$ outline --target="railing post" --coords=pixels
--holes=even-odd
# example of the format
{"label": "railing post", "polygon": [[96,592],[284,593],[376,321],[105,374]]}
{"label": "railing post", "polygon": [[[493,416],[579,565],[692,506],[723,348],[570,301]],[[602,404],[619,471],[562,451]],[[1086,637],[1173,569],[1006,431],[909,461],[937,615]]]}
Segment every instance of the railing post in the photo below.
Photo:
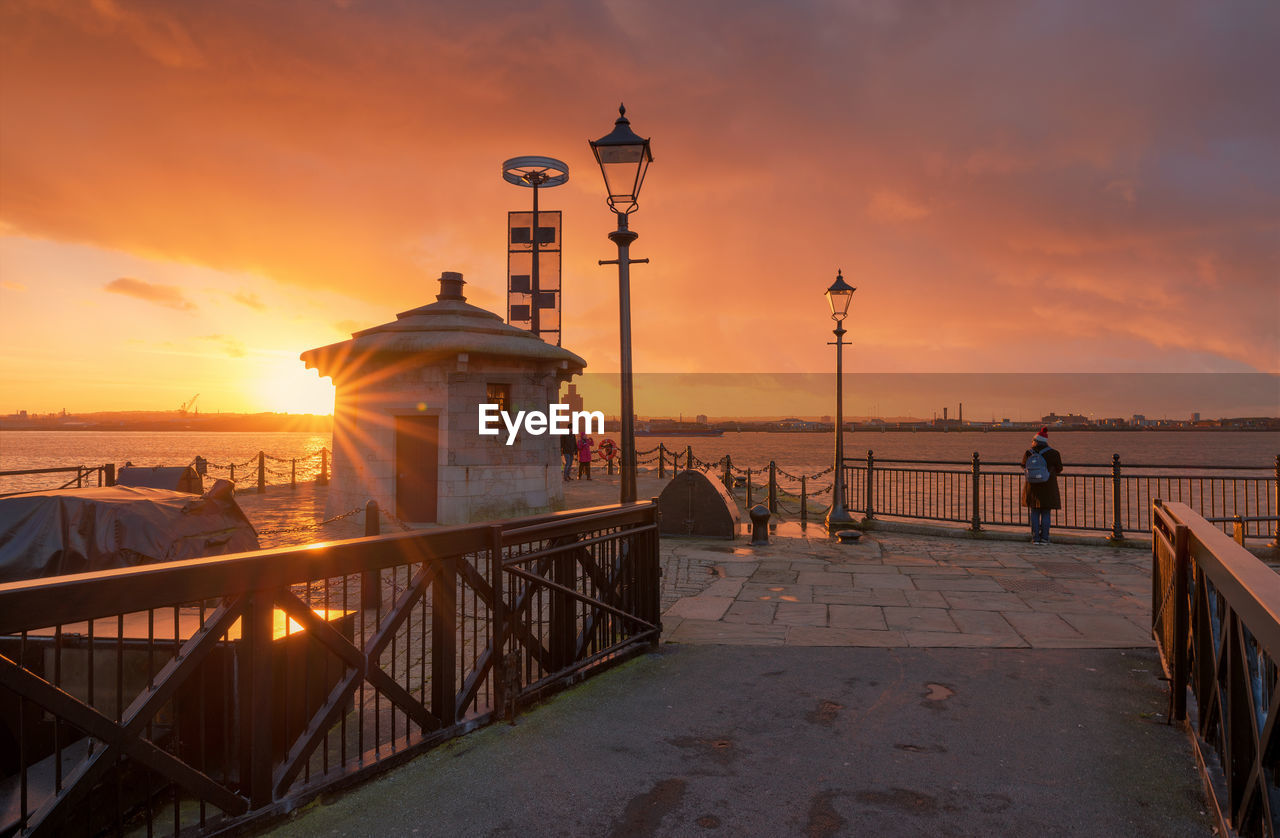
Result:
{"label": "railing post", "polygon": [[726,454],[724,458],[724,471],[722,481],[729,492],[732,493],[734,488],[733,483],[731,460],[730,455]]}
{"label": "railing post", "polygon": [[1245,544],[1245,525],[1242,516],[1237,513],[1233,518],[1233,538],[1242,548]]}
{"label": "railing post", "polygon": [[455,556],[439,559],[439,570],[431,586],[432,704],[432,711],[446,729],[457,722],[456,689],[457,636],[456,609],[457,564]]}
{"label": "railing post", "polygon": [[229,471],[229,478],[230,482],[235,483],[235,465],[236,464],[232,463],[228,465]]}
{"label": "railing post", "polygon": [[77,489],[83,488],[83,482],[85,474],[85,467],[82,465],[78,467],[76,481],[76,485]]}
{"label": "railing post", "polygon": [[[870,448],[867,453],[867,471],[865,481],[865,519],[869,520],[874,519],[874,456],[873,452]],[[837,467],[843,467],[843,464],[838,464]]]}
{"label": "railing post", "polygon": [[258,457],[258,467],[257,492],[262,494],[265,490],[265,452],[260,450]]}
{"label": "railing post", "polygon": [[1272,548],[1280,549],[1280,453],[1275,457],[1275,505],[1274,514],[1276,517],[1276,527],[1272,541],[1268,546]]}
{"label": "railing post", "polygon": [[[368,610],[377,610],[381,604],[381,570],[372,570],[362,572],[361,577],[361,608]],[[367,502],[365,512],[365,536],[375,536],[380,535],[380,509],[376,500],[371,499]]]}
{"label": "railing post", "polygon": [[493,689],[495,719],[507,718],[508,710],[514,697],[507,694],[507,670],[505,656],[505,636],[506,620],[505,585],[503,575],[502,525],[494,524],[489,527],[489,583],[491,590],[490,618],[491,622],[491,682]]}
{"label": "railing post", "polygon": [[1173,695],[1173,718],[1178,721],[1186,721],[1186,696],[1188,685],[1188,636],[1190,604],[1188,594],[1189,563],[1188,528],[1180,524],[1175,526],[1174,539],[1174,564],[1173,594],[1174,640],[1171,690]]}
{"label": "railing post", "polygon": [[752,470],[748,467],[746,470],[746,508],[749,509],[753,505],[752,490],[752,484],[751,480],[752,476]]}
{"label": "railing post", "polygon": [[107,463],[104,467],[104,484],[109,487],[116,485],[116,465],[113,463]]}
{"label": "railing post", "polygon": [[1117,541],[1123,540],[1122,506],[1121,471],[1121,461],[1119,453],[1113,453],[1112,468],[1112,531],[1108,540]]}
{"label": "railing post", "polygon": [[606,469],[607,475],[612,476],[614,473],[614,457],[606,457]]}
{"label": "railing post", "polygon": [[664,444],[660,443],[658,447],[658,462],[659,466],[658,471],[658,475],[659,479],[665,479],[665,451]]}
{"label": "railing post", "polygon": [[[553,590],[551,594],[550,611],[550,634],[551,669],[557,672],[571,666],[574,662],[577,630],[576,600],[561,591]],[[552,564],[552,581],[564,588],[576,591],[576,552],[562,551],[549,558]]]}
{"label": "railing post", "polygon": [[259,590],[251,594],[241,619],[241,649],[238,655],[240,698],[240,774],[241,786],[248,796],[250,809],[257,809],[271,802],[272,795],[273,685],[272,648],[274,628],[273,599],[266,591]]}
{"label": "railing post", "polygon": [[694,458],[691,445],[687,445],[686,450],[686,470],[692,470],[694,466]]}
{"label": "railing post", "polygon": [[776,461],[771,460],[769,466],[768,503],[768,508],[772,514],[777,514],[777,488]]}
{"label": "railing post", "polygon": [[800,479],[801,486],[800,501],[800,519],[803,523],[808,520],[807,509],[807,478],[803,474]]}
{"label": "railing post", "polygon": [[980,452],[974,451],[972,457],[972,490],[971,531],[978,532],[982,529],[981,524]]}
{"label": "railing post", "polygon": [[329,483],[328,464],[328,457],[329,453],[326,448],[322,448],[321,455],[321,464],[320,471],[315,482],[319,485],[326,485]]}
{"label": "railing post", "polygon": [[296,471],[296,458],[291,458],[291,487],[296,487],[297,480],[296,479],[297,476]]}
{"label": "railing post", "polygon": [[645,591],[644,603],[640,611],[643,617],[651,621],[658,629],[650,644],[651,649],[655,651],[660,647],[662,631],[661,610],[661,580],[663,574],[659,549],[659,541],[657,533],[661,527],[661,514],[658,504],[659,498],[654,497],[650,499],[651,507],[651,522],[656,529],[642,535],[643,553],[645,557],[644,568],[644,577],[647,583],[642,586]]}

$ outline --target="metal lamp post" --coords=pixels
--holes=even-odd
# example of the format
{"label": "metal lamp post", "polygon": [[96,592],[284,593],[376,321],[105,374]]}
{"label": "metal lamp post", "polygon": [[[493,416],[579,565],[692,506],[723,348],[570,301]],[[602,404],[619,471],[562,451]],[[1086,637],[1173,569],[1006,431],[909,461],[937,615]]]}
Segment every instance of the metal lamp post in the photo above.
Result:
{"label": "metal lamp post", "polygon": [[627,503],[636,501],[636,469],[630,313],[629,266],[634,263],[648,263],[648,259],[630,259],[629,246],[639,237],[628,228],[628,215],[637,209],[639,192],[648,166],[652,159],[649,139],[639,137],[631,130],[624,106],[620,106],[614,129],[608,135],[589,143],[600,166],[608,193],[608,204],[617,217],[617,229],[609,234],[609,239],[617,245],[618,258],[614,260],[600,260],[598,264],[617,264],[619,280],[621,396],[621,475],[620,502]]}
{"label": "metal lamp post", "polygon": [[842,353],[846,331],[843,327],[855,288],[847,284],[838,269],[837,279],[825,292],[836,326],[834,332],[837,351],[836,388],[836,414],[834,460],[834,477],[832,491],[832,504],[826,515],[826,525],[830,529],[855,523],[846,506],[846,490],[843,465],[843,424]]}

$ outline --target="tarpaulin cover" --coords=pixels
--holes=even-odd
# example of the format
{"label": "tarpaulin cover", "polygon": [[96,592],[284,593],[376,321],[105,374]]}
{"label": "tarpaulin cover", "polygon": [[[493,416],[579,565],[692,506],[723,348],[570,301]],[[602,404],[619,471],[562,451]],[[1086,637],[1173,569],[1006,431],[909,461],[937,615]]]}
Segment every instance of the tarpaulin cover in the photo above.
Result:
{"label": "tarpaulin cover", "polygon": [[256,532],[234,499],[232,484],[221,479],[202,496],[161,489],[117,486],[76,490],[38,492],[0,499],[0,583],[260,549]]}

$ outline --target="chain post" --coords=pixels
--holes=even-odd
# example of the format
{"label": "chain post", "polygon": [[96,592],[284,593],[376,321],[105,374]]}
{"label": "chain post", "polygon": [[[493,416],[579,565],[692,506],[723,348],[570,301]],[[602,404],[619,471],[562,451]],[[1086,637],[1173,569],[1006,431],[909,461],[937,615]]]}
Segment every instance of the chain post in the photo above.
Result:
{"label": "chain post", "polygon": [[1273,548],[1280,549],[1280,454],[1275,457],[1275,506],[1274,513],[1276,517],[1276,527],[1273,539],[1269,547]]}
{"label": "chain post", "polygon": [[972,456],[972,496],[971,531],[976,532],[981,531],[981,491],[980,454],[976,450]]}
{"label": "chain post", "polygon": [[[874,455],[872,450],[868,448],[867,457],[867,467],[864,498],[865,500],[865,518],[868,520],[874,519]],[[843,467],[841,464],[836,467]]]}
{"label": "chain post", "polygon": [[772,514],[777,514],[777,474],[776,461],[771,460],[769,466],[768,503],[768,508]]}
{"label": "chain post", "polygon": [[733,492],[733,487],[732,468],[730,455],[726,454],[724,458],[724,467],[723,482],[727,490],[731,493]]}
{"label": "chain post", "polygon": [[[361,608],[367,610],[374,610],[379,608],[381,604],[381,570],[371,570],[361,573]],[[372,499],[367,502],[365,509],[365,537],[381,535],[380,526],[380,509],[376,500]]]}
{"label": "chain post", "polygon": [[258,465],[257,492],[260,494],[265,492],[265,479],[266,475],[265,466],[265,452],[260,450],[258,457]]}
{"label": "chain post", "polygon": [[296,487],[297,479],[296,458],[291,458],[291,487]]}
{"label": "chain post", "polygon": [[660,442],[658,449],[658,475],[659,479],[665,479],[665,449],[664,444]]}
{"label": "chain post", "polygon": [[751,480],[752,476],[752,470],[749,468],[746,469],[746,508],[749,510],[752,505],[752,484]]}
{"label": "chain post", "polygon": [[800,504],[800,520],[805,523],[808,520],[807,509],[807,478],[803,474],[800,478],[801,487]]}
{"label": "chain post", "polygon": [[329,483],[328,466],[328,457],[329,453],[326,447],[321,449],[321,462],[320,471],[315,482],[319,485],[326,485]]}
{"label": "chain post", "polygon": [[1113,453],[1112,466],[1112,530],[1108,540],[1119,541],[1123,540],[1121,477],[1121,459],[1119,453]]}
{"label": "chain post", "polygon": [[232,463],[228,465],[229,471],[229,478],[230,482],[235,483],[235,465],[236,464]]}
{"label": "chain post", "polygon": [[694,466],[693,465],[694,458],[691,445],[686,445],[686,470],[692,470]]}

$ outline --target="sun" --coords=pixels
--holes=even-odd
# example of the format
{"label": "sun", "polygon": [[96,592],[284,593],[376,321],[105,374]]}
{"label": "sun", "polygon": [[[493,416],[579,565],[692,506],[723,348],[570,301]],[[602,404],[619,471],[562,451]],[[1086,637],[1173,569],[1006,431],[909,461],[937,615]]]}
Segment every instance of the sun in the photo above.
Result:
{"label": "sun", "polygon": [[257,400],[265,410],[289,413],[331,415],[334,409],[335,389],[329,379],[320,377],[316,370],[307,370],[297,358],[282,358],[265,362],[259,366],[260,372],[257,382]]}

